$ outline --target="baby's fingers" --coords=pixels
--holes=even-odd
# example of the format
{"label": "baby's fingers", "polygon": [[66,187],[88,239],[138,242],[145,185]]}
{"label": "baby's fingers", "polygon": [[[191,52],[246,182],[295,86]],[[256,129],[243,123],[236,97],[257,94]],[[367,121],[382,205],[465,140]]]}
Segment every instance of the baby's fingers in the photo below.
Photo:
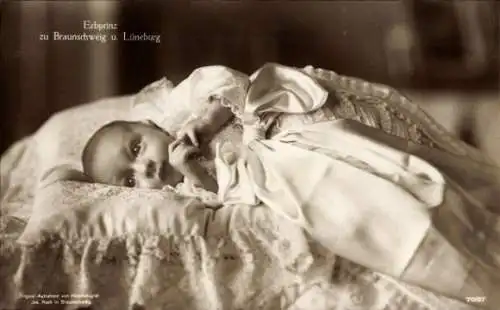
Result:
{"label": "baby's fingers", "polygon": [[168,149],[169,153],[171,154],[183,143],[184,143],[183,139],[178,139],[173,142],[169,144]]}
{"label": "baby's fingers", "polygon": [[184,141],[197,147],[199,146],[197,137],[195,131],[191,129],[187,129],[189,130],[184,130],[179,133],[177,138],[180,140]]}
{"label": "baby's fingers", "polygon": [[191,146],[186,146],[183,150],[183,157],[187,159],[193,155],[198,153],[199,151],[199,149],[195,147]]}
{"label": "baby's fingers", "polygon": [[199,146],[199,143],[196,134],[194,130],[187,130],[185,133],[186,135],[189,139],[192,144],[197,147]]}

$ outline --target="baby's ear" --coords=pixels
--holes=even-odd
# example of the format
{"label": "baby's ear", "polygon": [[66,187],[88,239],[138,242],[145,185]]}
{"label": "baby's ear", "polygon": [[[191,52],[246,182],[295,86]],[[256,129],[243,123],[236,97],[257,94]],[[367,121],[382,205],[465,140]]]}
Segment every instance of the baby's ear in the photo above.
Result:
{"label": "baby's ear", "polygon": [[92,178],[83,172],[74,168],[69,165],[61,165],[52,168],[45,173],[40,180],[40,187],[42,188],[47,186],[55,182],[60,181],[75,181],[82,182],[93,183]]}

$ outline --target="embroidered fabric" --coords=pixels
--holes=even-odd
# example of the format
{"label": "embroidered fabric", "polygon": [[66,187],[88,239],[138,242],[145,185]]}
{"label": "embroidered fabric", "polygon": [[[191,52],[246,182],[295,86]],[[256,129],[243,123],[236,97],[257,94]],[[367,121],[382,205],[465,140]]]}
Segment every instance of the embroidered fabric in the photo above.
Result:
{"label": "embroidered fabric", "polygon": [[[97,206],[120,200],[114,207],[130,218],[138,217],[139,203],[144,225],[151,225],[151,219],[157,218],[160,226],[164,221],[164,216],[160,214],[169,210],[188,210],[180,213],[168,213],[172,224],[163,224],[166,228],[185,227],[181,230],[164,230],[160,227],[146,230],[132,226],[122,231],[98,229],[111,218],[81,213],[73,218],[60,217],[61,222],[51,220],[45,225],[43,238],[37,239],[12,246],[12,251],[0,251],[1,259],[10,263],[0,265],[0,279],[2,291],[0,307],[7,309],[17,307],[22,308],[34,301],[54,302],[63,299],[75,302],[87,302],[97,309],[133,309],[134,305],[152,309],[356,309],[364,310],[381,309],[473,309],[473,307],[409,286],[402,286],[394,280],[384,278],[346,260],[329,255],[323,248],[307,239],[303,232],[266,208],[242,206],[203,211],[207,217],[191,217],[200,212],[196,204],[171,192],[153,195],[149,192],[123,191],[116,188],[104,188],[94,185],[81,186],[75,182],[62,182],[46,189],[66,195],[47,195],[39,203],[60,205],[63,200],[66,208],[75,208],[78,204],[94,202]],[[2,244],[16,244],[15,237],[2,238]],[[39,294],[58,296],[50,298],[35,297]],[[158,217],[149,212],[151,208],[160,212]],[[82,231],[82,225],[95,225]],[[81,205],[75,209],[85,210]]]}
{"label": "embroidered fabric", "polygon": [[355,119],[369,125],[375,125],[387,132],[409,139],[414,142],[443,149],[456,155],[462,156],[483,163],[495,166],[483,153],[452,135],[416,104],[412,102],[401,93],[389,86],[370,82],[357,78],[340,75],[332,71],[310,66],[306,66],[303,70],[314,76],[329,90],[334,92],[339,97],[340,103],[338,113],[342,114],[343,118]]}

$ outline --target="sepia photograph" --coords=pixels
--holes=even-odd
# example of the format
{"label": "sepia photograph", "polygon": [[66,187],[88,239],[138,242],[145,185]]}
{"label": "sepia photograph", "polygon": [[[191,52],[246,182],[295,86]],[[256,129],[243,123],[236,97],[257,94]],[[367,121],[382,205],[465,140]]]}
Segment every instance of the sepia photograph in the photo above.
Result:
{"label": "sepia photograph", "polygon": [[83,0],[6,0],[0,2],[0,178],[0,310],[413,310],[500,310],[500,61],[500,1],[494,0]]}

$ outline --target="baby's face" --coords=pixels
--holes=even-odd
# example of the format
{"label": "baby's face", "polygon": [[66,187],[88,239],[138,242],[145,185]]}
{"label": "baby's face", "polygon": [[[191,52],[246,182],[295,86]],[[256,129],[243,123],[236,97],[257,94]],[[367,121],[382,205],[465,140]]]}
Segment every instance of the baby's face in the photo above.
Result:
{"label": "baby's face", "polygon": [[166,185],[174,185],[182,180],[182,175],[168,164],[168,146],[174,139],[164,131],[152,124],[140,122],[123,122],[123,124],[113,126],[98,134],[90,150],[91,154],[91,162],[84,163],[85,172],[97,182],[102,183],[121,186],[144,188],[161,188]]}

